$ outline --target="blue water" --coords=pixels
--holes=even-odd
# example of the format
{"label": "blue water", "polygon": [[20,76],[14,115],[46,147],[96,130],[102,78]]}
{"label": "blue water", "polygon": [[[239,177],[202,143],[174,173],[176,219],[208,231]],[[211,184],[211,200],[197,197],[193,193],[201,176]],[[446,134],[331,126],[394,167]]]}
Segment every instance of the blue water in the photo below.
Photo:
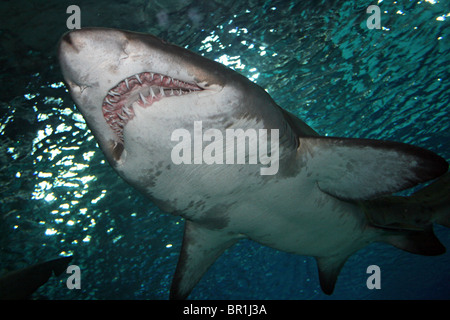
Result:
{"label": "blue water", "polygon": [[[66,277],[53,278],[35,294],[34,298],[65,299],[167,299],[182,239],[183,220],[165,214],[120,179],[106,162],[64,86],[55,54],[57,40],[66,30],[66,9],[69,4],[78,4],[81,9],[81,25],[112,27],[152,33],[224,64],[245,75],[267,90],[279,105],[294,113],[323,135],[394,140],[430,149],[450,161],[450,87],[449,76],[450,54],[450,1],[378,1],[381,12],[381,29],[368,29],[366,8],[377,1],[204,1],[200,4],[192,1],[123,1],[113,3],[105,1],[53,1],[37,5],[6,1],[0,4],[2,15],[1,40],[0,137],[1,141],[0,166],[1,195],[0,236],[0,273],[64,255],[74,255],[73,263],[81,266],[81,290],[68,290],[65,285]],[[450,299],[450,253],[433,258],[413,255],[384,244],[372,244],[351,257],[344,267],[332,296],[325,296],[320,289],[315,261],[311,258],[284,253],[243,240],[219,258],[190,295],[191,299]],[[368,266],[374,264],[381,268],[381,290],[369,290],[366,285]],[[435,232],[445,246],[450,249],[450,230],[436,225]]]}

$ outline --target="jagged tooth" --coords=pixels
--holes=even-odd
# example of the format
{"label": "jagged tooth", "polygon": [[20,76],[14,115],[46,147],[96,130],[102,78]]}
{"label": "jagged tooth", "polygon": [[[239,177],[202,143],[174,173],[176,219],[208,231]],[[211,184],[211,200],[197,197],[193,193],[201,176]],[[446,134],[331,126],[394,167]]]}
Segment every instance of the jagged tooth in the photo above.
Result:
{"label": "jagged tooth", "polygon": [[165,76],[161,75],[160,78],[161,83],[163,83],[164,77]]}
{"label": "jagged tooth", "polygon": [[111,106],[106,105],[102,107],[104,108],[103,109],[107,111],[107,112],[111,112],[115,111],[116,107],[115,109],[115,106],[111,105]]}
{"label": "jagged tooth", "polygon": [[152,87],[150,87],[150,91],[149,89],[151,97],[154,98],[156,97],[155,93],[153,91]]}
{"label": "jagged tooth", "polygon": [[179,95],[182,95],[182,91],[183,90],[179,89]]}
{"label": "jagged tooth", "polygon": [[173,88],[172,87],[170,94],[170,96],[173,96],[174,94]]}
{"label": "jagged tooth", "polygon": [[126,77],[125,82],[127,89],[131,89],[129,87],[128,79]]}
{"label": "jagged tooth", "polygon": [[155,79],[154,78],[154,73],[150,73],[151,77],[151,80]]}
{"label": "jagged tooth", "polygon": [[105,98],[105,102],[110,105],[113,106],[113,105],[108,98]]}
{"label": "jagged tooth", "polygon": [[129,107],[125,107],[122,109],[125,114],[126,115],[130,118],[132,117],[132,113],[130,108]]}
{"label": "jagged tooth", "polygon": [[111,89],[108,93],[109,95],[114,96],[120,96],[120,94],[112,90]]}
{"label": "jagged tooth", "polygon": [[144,95],[141,93],[139,93],[141,99],[144,104],[144,106],[147,102]]}
{"label": "jagged tooth", "polygon": [[163,87],[159,87],[160,91],[160,93],[162,96],[166,96],[165,95]]}
{"label": "jagged tooth", "polygon": [[109,114],[105,117],[106,119],[106,120],[112,123],[115,117],[115,115],[113,114]]}
{"label": "jagged tooth", "polygon": [[129,119],[122,113],[117,113],[117,116],[122,120],[124,120]]}
{"label": "jagged tooth", "polygon": [[138,74],[135,75],[135,76],[139,83],[142,84],[142,82]]}

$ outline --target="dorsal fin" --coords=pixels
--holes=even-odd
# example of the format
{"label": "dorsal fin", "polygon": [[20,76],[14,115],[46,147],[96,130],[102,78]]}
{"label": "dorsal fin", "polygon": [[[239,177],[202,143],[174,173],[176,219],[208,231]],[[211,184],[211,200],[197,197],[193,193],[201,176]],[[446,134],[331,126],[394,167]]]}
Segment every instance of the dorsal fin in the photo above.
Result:
{"label": "dorsal fin", "polygon": [[217,230],[213,230],[205,228],[193,222],[187,220],[185,224],[184,235],[182,246],[175,274],[172,283],[170,293],[170,299],[185,299],[187,297],[203,275],[208,269],[225,250],[237,242],[241,238],[237,235],[233,235]]}

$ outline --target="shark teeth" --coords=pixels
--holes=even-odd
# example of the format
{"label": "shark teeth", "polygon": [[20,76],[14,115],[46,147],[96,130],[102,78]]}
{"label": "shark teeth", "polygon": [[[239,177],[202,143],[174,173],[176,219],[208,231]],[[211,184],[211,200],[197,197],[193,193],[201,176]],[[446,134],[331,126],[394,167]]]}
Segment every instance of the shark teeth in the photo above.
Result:
{"label": "shark teeth", "polygon": [[147,108],[157,101],[167,97],[182,96],[197,91],[204,90],[195,84],[176,79],[169,76],[151,72],[145,72],[133,75],[125,79],[109,90],[103,101],[102,109],[105,120],[118,137],[119,141],[123,143],[123,131],[125,126],[135,115],[132,104],[136,102],[141,107]]}
{"label": "shark teeth", "polygon": [[141,93],[139,93],[141,99],[144,104],[146,103],[146,99],[144,95]]}
{"label": "shark teeth", "polygon": [[135,75],[135,76],[139,83],[142,84],[142,82],[138,74]]}
{"label": "shark teeth", "polygon": [[156,96],[152,88],[151,86],[149,92],[152,98],[155,99],[156,97]]}

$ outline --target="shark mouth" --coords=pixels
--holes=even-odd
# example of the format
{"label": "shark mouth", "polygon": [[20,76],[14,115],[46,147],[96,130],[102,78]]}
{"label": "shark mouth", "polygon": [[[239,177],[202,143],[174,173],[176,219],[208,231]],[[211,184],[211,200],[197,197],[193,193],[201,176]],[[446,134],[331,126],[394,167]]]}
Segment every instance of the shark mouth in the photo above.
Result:
{"label": "shark mouth", "polygon": [[145,108],[149,107],[154,103],[164,98],[168,98],[185,95],[195,91],[204,90],[195,84],[186,82],[161,74],[149,72],[144,72],[126,78],[109,91],[103,101],[102,107],[103,115],[107,123],[116,134],[123,144],[123,132],[125,125],[135,116],[133,105],[135,102],[141,107]]}

